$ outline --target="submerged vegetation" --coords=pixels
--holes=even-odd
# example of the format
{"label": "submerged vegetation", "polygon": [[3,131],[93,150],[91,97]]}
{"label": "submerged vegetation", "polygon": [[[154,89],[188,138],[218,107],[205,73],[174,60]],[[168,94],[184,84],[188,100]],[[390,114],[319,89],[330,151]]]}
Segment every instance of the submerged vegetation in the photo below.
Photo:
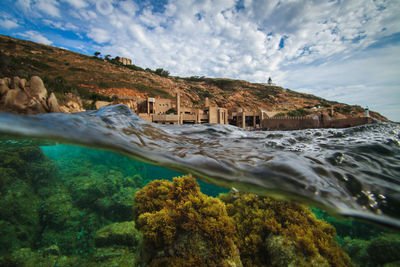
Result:
{"label": "submerged vegetation", "polygon": [[[40,146],[33,144],[17,146],[12,145],[23,141],[0,141],[0,266],[133,266],[137,265],[156,266],[367,266],[377,266],[389,263],[394,264],[400,260],[399,234],[376,229],[357,221],[345,221],[332,218],[323,211],[248,193],[238,193],[200,182],[200,186],[193,177],[171,178],[181,174],[169,170],[140,163],[114,153],[64,145]],[[153,180],[167,177],[168,180]]]}
{"label": "submerged vegetation", "polygon": [[231,192],[220,197],[226,204],[228,214],[233,220],[236,226],[235,244],[238,246],[244,266],[351,266],[350,259],[342,249],[340,249],[334,238],[336,233],[334,228],[325,222],[317,219],[308,208],[292,203],[274,200],[266,197],[260,197],[254,194],[238,193]]}
{"label": "submerged vegetation", "polygon": [[143,262],[151,266],[241,266],[239,254],[232,238],[234,234],[234,226],[227,214],[223,203],[218,199],[204,195],[200,189],[194,178],[185,176],[181,178],[174,178],[172,182],[156,180],[150,183],[136,194],[135,199],[134,214],[138,229],[143,232]]}

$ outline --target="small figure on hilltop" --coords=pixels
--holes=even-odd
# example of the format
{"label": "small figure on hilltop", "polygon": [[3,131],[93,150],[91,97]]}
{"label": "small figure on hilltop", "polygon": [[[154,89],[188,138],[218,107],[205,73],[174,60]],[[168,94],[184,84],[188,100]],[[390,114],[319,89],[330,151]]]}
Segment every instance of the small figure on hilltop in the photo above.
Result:
{"label": "small figure on hilltop", "polygon": [[270,76],[268,79],[268,85],[272,85],[272,83],[273,85],[272,80]]}

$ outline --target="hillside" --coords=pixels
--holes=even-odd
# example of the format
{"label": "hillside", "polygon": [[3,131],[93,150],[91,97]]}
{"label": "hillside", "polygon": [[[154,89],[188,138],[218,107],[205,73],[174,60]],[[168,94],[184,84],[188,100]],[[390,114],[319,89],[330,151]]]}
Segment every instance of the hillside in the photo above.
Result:
{"label": "hillside", "polygon": [[[169,76],[167,71],[153,71],[149,69],[145,70],[134,65],[124,66],[115,60],[106,60],[98,57],[85,55],[58,48],[0,35],[0,78],[18,76],[25,79],[36,74],[42,78],[46,87],[50,92],[54,92],[59,102],[66,101],[66,94],[78,96],[85,101],[87,109],[93,107],[94,101],[99,100],[110,100],[111,95],[123,95],[137,97],[173,98],[176,92],[180,92],[182,105],[190,107],[204,106],[205,98],[209,98],[210,102],[229,109],[240,107],[249,111],[264,110],[280,116],[299,116],[311,113],[314,106],[320,106],[322,111],[328,113],[328,109],[334,108],[333,116],[339,118],[355,116],[362,116],[364,112],[363,108],[330,101],[311,95],[300,93],[277,86],[247,82],[240,80],[193,77],[183,78]],[[386,121],[384,117],[377,113],[371,112],[372,117]]]}

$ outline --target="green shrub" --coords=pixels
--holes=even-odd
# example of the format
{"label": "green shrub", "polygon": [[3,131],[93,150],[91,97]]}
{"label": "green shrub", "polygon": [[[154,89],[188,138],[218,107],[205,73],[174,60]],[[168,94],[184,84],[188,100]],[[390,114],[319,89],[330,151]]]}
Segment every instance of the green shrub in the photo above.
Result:
{"label": "green shrub", "polygon": [[336,106],[334,109],[334,111],[342,114],[346,114],[346,115],[351,113],[352,109],[351,106],[347,106],[341,107]]}
{"label": "green shrub", "polygon": [[276,118],[286,117],[286,114],[281,112],[282,113],[278,113],[273,116]]}
{"label": "green shrub", "polygon": [[189,77],[181,78],[187,81],[196,81],[198,82],[202,81],[206,81],[207,79],[203,76],[199,77],[201,76],[193,76]]}
{"label": "green shrub", "polygon": [[212,97],[212,96],[209,91],[205,90],[204,88],[193,86],[191,86],[191,88],[200,98],[200,99],[204,100],[207,97]]}
{"label": "green shrub", "polygon": [[144,69],[138,66],[131,64],[133,65],[125,65],[125,67],[126,67],[133,70],[140,71],[144,71]]}
{"label": "green shrub", "polygon": [[164,113],[168,114],[175,114],[177,112],[175,108],[171,108]]}
{"label": "green shrub", "polygon": [[234,87],[238,85],[238,81],[234,80],[226,79],[208,79],[207,81],[208,83],[216,86],[225,91],[236,91],[236,89]]}
{"label": "green shrub", "polygon": [[69,93],[73,91],[73,86],[68,83],[62,76],[58,76],[55,78],[51,78],[47,76],[42,76],[42,79],[45,86],[48,91],[51,92],[62,94]]}
{"label": "green shrub", "polygon": [[297,108],[299,109],[289,111],[287,114],[289,117],[300,117],[305,116],[309,114],[309,112],[308,112],[302,108]]}
{"label": "green shrub", "polygon": [[168,73],[170,72],[161,68],[159,68],[155,70],[155,73],[160,76],[163,77],[168,77],[170,73]]}
{"label": "green shrub", "polygon": [[59,76],[55,78],[50,78],[47,76],[43,76],[42,79],[46,88],[49,92],[53,92],[58,95],[63,95],[67,93],[72,93],[76,95],[81,97],[83,99],[88,99],[94,101],[112,101],[112,100],[109,96],[101,95],[97,93],[93,92],[91,92],[86,88],[78,86],[74,86],[67,81],[66,81],[64,77],[60,76]]}
{"label": "green shrub", "polygon": [[83,108],[86,110],[94,110],[96,109],[95,102],[96,101],[90,101],[92,102],[88,103],[85,101],[83,101]]}
{"label": "green shrub", "polygon": [[72,71],[77,71],[86,72],[86,70],[82,68],[76,67],[69,67],[68,69]]}
{"label": "green shrub", "polygon": [[21,78],[28,78],[34,75],[40,75],[40,73],[45,72],[51,70],[51,67],[47,64],[37,60],[27,57],[17,57],[0,52],[0,75],[4,77],[9,77],[18,76]]}

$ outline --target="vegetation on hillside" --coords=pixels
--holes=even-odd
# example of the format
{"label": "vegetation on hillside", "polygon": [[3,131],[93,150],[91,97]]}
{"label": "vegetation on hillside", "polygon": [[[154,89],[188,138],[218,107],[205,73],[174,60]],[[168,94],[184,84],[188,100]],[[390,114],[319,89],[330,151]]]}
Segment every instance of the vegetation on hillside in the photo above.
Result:
{"label": "vegetation on hillside", "polygon": [[[335,113],[344,116],[352,116],[360,113],[362,109],[356,106],[350,106],[327,100],[311,95],[300,93],[274,85],[251,83],[239,80],[215,78],[207,78],[203,76],[181,77],[171,77],[169,72],[161,67],[154,70],[133,65],[125,65],[120,62],[118,56],[113,58],[109,55],[102,55],[98,50],[93,56],[89,56],[62,49],[0,35],[0,78],[18,76],[22,78],[28,78],[34,75],[42,77],[46,87],[50,92],[54,92],[59,99],[66,93],[72,93],[92,102],[99,100],[109,101],[116,89],[132,91],[132,95],[138,94],[151,97],[174,98],[177,91],[181,93],[182,102],[188,105],[201,106],[205,104],[205,99],[209,98],[211,104],[229,108],[240,107],[250,111],[262,110],[278,110],[284,113],[293,112],[288,116],[306,116],[306,108],[318,106],[325,108],[333,107]],[[284,103],[294,103],[288,108]],[[303,107],[304,110],[295,110]],[[384,118],[377,114],[380,119]]]}

